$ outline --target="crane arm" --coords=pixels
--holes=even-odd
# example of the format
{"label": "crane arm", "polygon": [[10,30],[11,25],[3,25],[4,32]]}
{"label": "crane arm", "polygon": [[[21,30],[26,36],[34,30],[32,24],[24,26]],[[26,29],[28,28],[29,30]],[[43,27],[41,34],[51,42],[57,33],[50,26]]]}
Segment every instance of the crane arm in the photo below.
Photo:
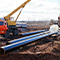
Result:
{"label": "crane arm", "polygon": [[23,8],[22,8],[17,17],[15,21],[13,22],[16,22],[19,16],[20,15]]}
{"label": "crane arm", "polygon": [[12,15],[16,12],[21,8],[25,8],[24,7],[27,3],[31,1],[32,0],[28,0],[22,4],[17,8],[9,14],[8,15],[4,17],[6,21],[10,20],[10,16]]}

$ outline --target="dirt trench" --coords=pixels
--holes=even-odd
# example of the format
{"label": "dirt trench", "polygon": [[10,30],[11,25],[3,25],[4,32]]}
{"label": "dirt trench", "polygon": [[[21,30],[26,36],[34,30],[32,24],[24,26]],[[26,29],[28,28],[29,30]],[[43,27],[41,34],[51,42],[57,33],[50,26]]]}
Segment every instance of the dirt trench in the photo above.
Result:
{"label": "dirt trench", "polygon": [[0,60],[60,60],[60,36],[56,37],[48,36],[50,37],[48,37],[41,39],[38,40],[30,43],[23,46],[21,46],[12,50],[9,51],[2,55],[0,55]]}

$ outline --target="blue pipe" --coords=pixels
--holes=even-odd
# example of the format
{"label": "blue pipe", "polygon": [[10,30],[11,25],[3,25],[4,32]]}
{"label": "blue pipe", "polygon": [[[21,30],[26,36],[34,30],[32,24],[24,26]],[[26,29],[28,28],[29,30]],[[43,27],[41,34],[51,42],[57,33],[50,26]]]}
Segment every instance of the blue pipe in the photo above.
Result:
{"label": "blue pipe", "polygon": [[31,34],[43,32],[48,30],[41,30],[39,31],[30,32],[26,33],[23,33],[22,36],[30,35]]}
{"label": "blue pipe", "polygon": [[[18,39],[6,42],[8,43],[6,44],[10,44],[20,41],[27,39],[38,36],[44,34],[44,33],[45,32],[33,35],[26,37],[25,37]],[[49,32],[48,30],[47,32]]]}
{"label": "blue pipe", "polygon": [[5,46],[1,47],[0,50],[0,54],[3,54],[8,50],[12,49],[25,44],[39,39],[46,37],[50,35],[57,34],[59,32],[54,32],[52,33],[44,34],[44,35],[32,38],[28,39],[24,41],[22,41],[15,43]]}

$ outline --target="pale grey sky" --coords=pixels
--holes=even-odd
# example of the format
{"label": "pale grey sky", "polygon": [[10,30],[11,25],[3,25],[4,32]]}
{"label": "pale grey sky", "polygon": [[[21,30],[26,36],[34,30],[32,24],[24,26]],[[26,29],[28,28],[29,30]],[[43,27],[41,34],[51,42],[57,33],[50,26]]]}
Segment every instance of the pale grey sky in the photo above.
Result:
{"label": "pale grey sky", "polygon": [[[21,14],[18,19],[18,20],[22,21],[20,20],[25,20],[23,21],[27,20],[25,21],[32,20],[37,20],[35,21],[40,20],[51,20],[52,19],[57,20],[60,12],[60,0],[31,0],[24,8],[22,12],[21,13]],[[5,16],[11,12],[15,9],[25,1],[27,0],[0,0],[0,17],[4,17]],[[18,10],[18,12],[11,16],[15,17],[14,18],[14,20],[17,16],[19,12]]]}

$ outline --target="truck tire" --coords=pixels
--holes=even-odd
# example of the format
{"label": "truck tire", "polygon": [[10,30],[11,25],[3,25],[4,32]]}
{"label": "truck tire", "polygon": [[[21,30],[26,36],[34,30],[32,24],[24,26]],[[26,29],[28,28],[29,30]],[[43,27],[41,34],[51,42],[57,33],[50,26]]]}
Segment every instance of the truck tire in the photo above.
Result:
{"label": "truck tire", "polygon": [[19,34],[19,30],[14,30],[13,35],[18,35]]}
{"label": "truck tire", "polygon": [[3,38],[4,37],[8,38],[10,36],[9,31],[6,31],[6,34],[3,34]]}

